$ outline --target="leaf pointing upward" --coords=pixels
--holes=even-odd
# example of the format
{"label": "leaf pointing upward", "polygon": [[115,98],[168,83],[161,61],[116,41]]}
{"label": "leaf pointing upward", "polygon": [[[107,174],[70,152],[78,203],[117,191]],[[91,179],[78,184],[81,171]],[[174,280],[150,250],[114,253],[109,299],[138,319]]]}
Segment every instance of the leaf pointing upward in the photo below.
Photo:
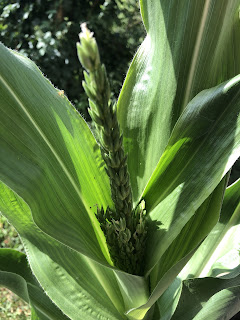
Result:
{"label": "leaf pointing upward", "polygon": [[78,251],[104,263],[111,262],[105,240],[94,213],[97,205],[107,206],[112,204],[108,179],[103,169],[100,151],[87,125],[65,97],[60,96],[57,90],[44,78],[34,63],[26,58],[7,49],[1,44],[0,49],[1,64],[0,69],[0,96],[1,100],[0,109],[1,114],[0,123],[1,150],[0,155],[1,162],[0,179],[25,200],[32,212],[34,220],[42,230],[56,239]]}

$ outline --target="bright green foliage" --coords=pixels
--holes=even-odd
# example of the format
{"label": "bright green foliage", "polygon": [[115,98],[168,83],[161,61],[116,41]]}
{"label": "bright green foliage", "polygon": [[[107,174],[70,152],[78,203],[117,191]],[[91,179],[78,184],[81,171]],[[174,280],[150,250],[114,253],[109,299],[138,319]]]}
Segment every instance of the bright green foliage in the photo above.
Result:
{"label": "bright green foliage", "polygon": [[[0,45],[0,162],[0,210],[15,227],[20,235],[25,248],[30,267],[49,300],[40,311],[51,308],[52,302],[70,319],[134,320],[207,319],[229,319],[239,311],[240,285],[239,281],[240,267],[239,251],[240,195],[239,181],[227,188],[229,171],[240,154],[240,66],[238,57],[240,53],[239,36],[239,0],[188,0],[184,1],[142,0],[140,5],[147,36],[134,58],[129,70],[117,104],[117,118],[123,138],[123,147],[128,156],[127,162],[133,199],[133,210],[145,210],[148,218],[148,233],[144,258],[144,276],[137,276],[123,270],[111,258],[111,248],[101,227],[100,210],[103,218],[111,221],[116,202],[111,189],[111,174],[107,175],[105,168],[109,166],[103,153],[104,145],[98,137],[98,143],[89,128],[64,95],[53,87],[43,76],[32,61]],[[99,55],[94,46],[80,52],[80,58],[88,71],[85,75],[85,88],[91,100],[91,112],[105,131],[97,103],[99,97],[96,85],[91,93],[94,68],[99,65]],[[13,270],[16,286],[9,280],[0,283],[10,287],[34,306],[28,281]],[[109,105],[109,90],[104,79],[103,91],[107,94],[105,103]],[[14,264],[15,253],[12,252],[7,264]],[[96,59],[85,60],[94,53]],[[107,76],[100,63],[102,75]],[[116,111],[110,108],[111,116]],[[1,272],[7,272],[3,265]]]}

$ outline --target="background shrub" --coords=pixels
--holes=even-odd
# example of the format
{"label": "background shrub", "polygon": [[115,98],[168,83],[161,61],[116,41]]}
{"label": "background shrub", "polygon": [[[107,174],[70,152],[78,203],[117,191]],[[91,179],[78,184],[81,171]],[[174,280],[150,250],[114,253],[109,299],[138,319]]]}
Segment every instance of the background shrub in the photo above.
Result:
{"label": "background shrub", "polygon": [[38,0],[34,1],[28,0],[1,0],[0,5],[0,35],[5,45],[26,55],[34,61],[55,86],[65,91],[68,97],[87,120],[90,120],[86,111],[88,103],[82,88],[82,70],[76,54],[76,46],[81,23],[87,22],[89,29],[93,31],[98,42],[103,62],[106,66],[113,93],[113,97],[117,97],[119,92],[130,62],[145,33],[139,13],[139,5],[137,0],[83,0],[79,1],[69,0]]}

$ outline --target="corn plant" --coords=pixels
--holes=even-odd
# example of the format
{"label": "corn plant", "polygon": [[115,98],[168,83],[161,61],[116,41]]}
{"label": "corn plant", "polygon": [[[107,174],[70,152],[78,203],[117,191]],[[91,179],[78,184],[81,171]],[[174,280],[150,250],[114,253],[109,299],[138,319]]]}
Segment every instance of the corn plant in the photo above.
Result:
{"label": "corn plant", "polygon": [[117,103],[111,102],[111,93],[106,71],[102,63],[94,35],[83,25],[77,52],[84,71],[84,89],[89,98],[89,112],[95,126],[94,135],[88,125],[68,100],[63,91],[55,88],[42,74],[34,63],[27,58],[1,45],[0,83],[1,135],[0,160],[0,210],[20,235],[26,254],[8,249],[0,249],[0,284],[10,289],[31,305],[32,319],[169,320],[205,320],[231,319],[240,309],[240,208],[240,180],[227,187],[231,168],[240,155],[240,83],[239,6],[240,0],[140,0],[141,13],[147,36],[133,59],[125,80]]}

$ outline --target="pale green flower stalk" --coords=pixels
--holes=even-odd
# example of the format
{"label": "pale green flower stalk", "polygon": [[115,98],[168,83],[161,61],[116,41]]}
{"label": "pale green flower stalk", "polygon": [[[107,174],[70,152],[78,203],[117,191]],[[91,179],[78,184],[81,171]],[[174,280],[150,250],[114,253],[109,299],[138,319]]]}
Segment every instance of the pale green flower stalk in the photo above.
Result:
{"label": "pale green flower stalk", "polygon": [[80,43],[77,43],[77,48],[79,60],[85,69],[83,86],[85,91],[89,98],[89,113],[96,127],[99,142],[102,151],[102,155],[106,165],[106,171],[110,180],[112,198],[115,206],[115,212],[108,207],[105,213],[103,208],[98,208],[97,215],[101,227],[105,235],[111,256],[116,266],[129,273],[140,274],[142,270],[144,251],[147,233],[145,204],[143,200],[137,208],[133,211],[132,193],[127,165],[127,155],[125,155],[123,147],[123,137],[120,132],[119,124],[117,119],[116,106],[112,102],[110,98],[111,93],[109,83],[107,78],[105,66],[101,64],[99,52],[97,44],[92,32],[87,29],[86,24],[81,24],[82,31],[80,34]]}

